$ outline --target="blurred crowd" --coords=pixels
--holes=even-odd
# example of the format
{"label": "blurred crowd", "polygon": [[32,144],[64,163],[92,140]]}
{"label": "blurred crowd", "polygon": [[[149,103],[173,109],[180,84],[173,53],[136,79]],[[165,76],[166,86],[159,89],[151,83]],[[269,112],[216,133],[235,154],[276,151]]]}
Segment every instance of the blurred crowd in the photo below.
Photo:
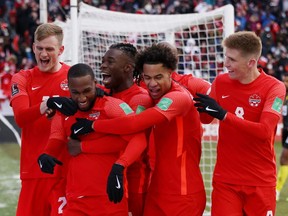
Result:
{"label": "blurred crowd", "polygon": [[[268,73],[280,80],[281,80],[284,73],[288,73],[288,60],[287,56],[288,42],[288,0],[203,0],[83,0],[84,3],[103,9],[128,13],[145,14],[171,14],[200,13],[216,9],[227,4],[233,4],[235,11],[235,30],[251,30],[257,33],[261,37],[263,45],[262,57],[260,59],[259,64]],[[40,23],[39,4],[39,0],[0,0],[0,74],[1,82],[0,101],[10,97],[10,81],[14,73],[21,69],[27,69],[34,66],[35,62],[32,50],[33,34],[36,28]],[[49,13],[48,21],[60,20],[64,21],[69,15],[70,0],[47,0]]]}

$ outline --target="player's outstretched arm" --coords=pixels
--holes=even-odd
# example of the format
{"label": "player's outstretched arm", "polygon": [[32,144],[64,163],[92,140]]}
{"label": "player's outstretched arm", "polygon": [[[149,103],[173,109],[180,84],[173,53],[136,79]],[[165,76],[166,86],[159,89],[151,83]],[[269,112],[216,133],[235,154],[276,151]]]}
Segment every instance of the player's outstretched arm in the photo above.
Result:
{"label": "player's outstretched arm", "polygon": [[106,120],[100,120],[94,121],[92,126],[94,130],[100,132],[104,132],[114,134],[129,134],[136,133],[140,131],[142,131],[162,122],[167,121],[167,118],[162,114],[154,108],[150,108],[136,115],[134,115]]}
{"label": "player's outstretched arm", "polygon": [[[228,124],[232,126],[230,127],[237,127],[237,130],[241,131],[241,132],[256,138],[265,140],[271,137],[274,132],[278,122],[279,122],[279,116],[276,115],[272,113],[266,112],[262,113],[261,117],[259,122],[254,122],[243,119],[240,118],[233,114],[228,112],[225,121],[223,121],[223,124]],[[254,132],[257,131],[257,133]]]}
{"label": "player's outstretched arm", "polygon": [[92,121],[90,120],[79,118],[76,123],[71,126],[71,137],[76,138],[82,135],[95,131],[104,133],[119,134],[130,134],[139,132],[151,127],[156,124],[160,123],[167,120],[166,117],[156,110],[152,108],[150,108],[136,115],[131,115],[112,119]]}

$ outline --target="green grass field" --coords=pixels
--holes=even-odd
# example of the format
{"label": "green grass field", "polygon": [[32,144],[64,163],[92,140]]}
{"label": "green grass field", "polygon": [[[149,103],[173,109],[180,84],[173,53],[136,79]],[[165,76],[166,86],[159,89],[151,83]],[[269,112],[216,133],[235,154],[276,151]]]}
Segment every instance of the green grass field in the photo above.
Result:
{"label": "green grass field", "polygon": [[[20,149],[18,144],[0,144],[0,216],[14,216],[16,208],[19,191],[20,187],[19,172],[19,157]],[[287,215],[288,209],[288,202],[285,200],[288,196],[288,181],[282,191],[280,199],[277,203],[276,216],[283,216]],[[279,156],[281,152],[282,147],[280,143],[276,143],[275,148],[277,156],[277,165],[279,162]]]}

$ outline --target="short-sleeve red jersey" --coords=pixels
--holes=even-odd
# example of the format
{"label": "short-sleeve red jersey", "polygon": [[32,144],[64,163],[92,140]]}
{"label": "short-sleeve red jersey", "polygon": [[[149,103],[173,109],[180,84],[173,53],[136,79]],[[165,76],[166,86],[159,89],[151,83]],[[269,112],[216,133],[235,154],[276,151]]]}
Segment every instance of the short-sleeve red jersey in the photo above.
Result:
{"label": "short-sleeve red jersey", "polygon": [[28,70],[22,70],[20,71],[12,77],[11,86],[11,103],[14,113],[14,117],[21,130],[21,149],[20,172],[20,179],[33,178],[46,178],[58,176],[57,168],[54,175],[46,174],[41,171],[37,163],[37,159],[42,152],[48,140],[50,134],[51,120],[47,119],[45,115],[40,115],[40,103],[45,99],[55,96],[69,96],[67,77],[69,66],[64,63],[59,71],[52,73],[41,72],[38,67]]}
{"label": "short-sleeve red jersey", "polygon": [[[112,166],[119,157],[119,151],[114,152],[110,151],[107,153],[82,153],[76,156],[70,157],[68,166],[67,185],[67,196],[70,197],[106,195],[106,189],[107,179]],[[76,118],[86,118],[90,120],[94,120],[109,119],[124,116],[133,113],[132,109],[125,103],[121,100],[111,97],[104,96],[103,98],[97,98],[93,107],[90,111],[84,112],[79,111],[73,116],[66,117],[60,114],[56,116],[53,120],[50,138],[50,140],[59,140],[59,149],[66,149],[67,139],[71,132],[70,127],[71,129],[72,124],[76,122]],[[81,136],[80,139],[84,141],[93,139],[97,142],[97,139],[108,135],[104,133],[95,132]],[[49,152],[49,142],[46,150]],[[119,138],[119,142],[123,142],[120,136]],[[96,143],[94,144],[100,145],[102,143]]]}
{"label": "short-sleeve red jersey", "polygon": [[[260,73],[259,78],[248,84],[241,84],[239,81],[230,79],[228,74],[218,75],[212,84],[211,96],[219,103],[221,107],[229,112],[227,118],[219,123],[219,138],[217,148],[217,160],[214,172],[214,181],[217,181],[232,184],[254,186],[275,186],[276,178],[276,170],[274,146],[274,141],[277,124],[273,125],[274,131],[270,137],[266,138],[260,138],[268,135],[264,134],[261,137],[260,131],[255,131],[255,137],[239,128],[236,123],[232,124],[228,120],[233,114],[238,118],[252,122],[259,122],[263,113],[271,113],[281,118],[281,107],[283,103],[286,91],[283,83],[273,77],[266,74],[263,70],[259,69]],[[248,126],[245,130],[249,130]]]}

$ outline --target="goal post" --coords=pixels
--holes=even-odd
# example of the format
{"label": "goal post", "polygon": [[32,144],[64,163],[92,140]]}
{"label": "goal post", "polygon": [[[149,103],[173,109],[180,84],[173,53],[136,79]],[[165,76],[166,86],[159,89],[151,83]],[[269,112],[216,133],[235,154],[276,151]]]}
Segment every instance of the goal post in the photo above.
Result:
{"label": "goal post", "polygon": [[[69,64],[75,63],[75,56],[75,45],[78,51],[77,62],[82,62],[89,63],[95,72],[97,80],[101,83],[100,66],[102,57],[107,49],[112,43],[121,42],[129,42],[135,45],[140,49],[153,43],[161,41],[167,41],[173,43],[177,48],[179,52],[179,73],[192,73],[196,76],[212,81],[217,74],[223,71],[223,54],[221,46],[222,39],[228,35],[234,32],[234,9],[232,5],[227,5],[209,12],[203,13],[168,15],[151,15],[122,13],[99,9],[81,2],[80,1],[78,19],[74,22],[68,19],[66,23],[56,22],[64,28],[64,42],[65,50],[60,59]],[[78,32],[73,31],[76,25]]]}
{"label": "goal post", "polygon": [[[221,43],[224,38],[234,32],[234,9],[232,5],[227,5],[209,12],[201,13],[166,15],[157,15],[133,14],[109,11],[90,6],[81,2],[79,5],[79,11],[76,23],[74,23],[69,20],[65,23],[58,22],[56,23],[64,28],[64,42],[65,49],[61,57],[64,62],[71,64],[74,44],[78,47],[78,62],[89,64],[93,69],[96,75],[98,82],[101,83],[100,67],[103,56],[111,44],[121,42],[128,42],[133,44],[139,49],[162,41],[166,41],[170,42],[176,46],[179,54],[178,72],[182,74],[192,73],[195,76],[200,77],[211,82],[220,73],[224,71],[223,61],[224,57]],[[204,131],[202,146],[201,170],[203,175],[207,196],[207,204],[206,211],[208,216],[211,204],[210,199],[212,185],[212,175],[214,168],[216,153],[216,148],[218,129],[218,125],[216,121],[215,124],[203,125]],[[73,25],[77,25],[78,32],[73,33],[72,30]],[[77,38],[77,42],[73,42],[73,38]]]}

